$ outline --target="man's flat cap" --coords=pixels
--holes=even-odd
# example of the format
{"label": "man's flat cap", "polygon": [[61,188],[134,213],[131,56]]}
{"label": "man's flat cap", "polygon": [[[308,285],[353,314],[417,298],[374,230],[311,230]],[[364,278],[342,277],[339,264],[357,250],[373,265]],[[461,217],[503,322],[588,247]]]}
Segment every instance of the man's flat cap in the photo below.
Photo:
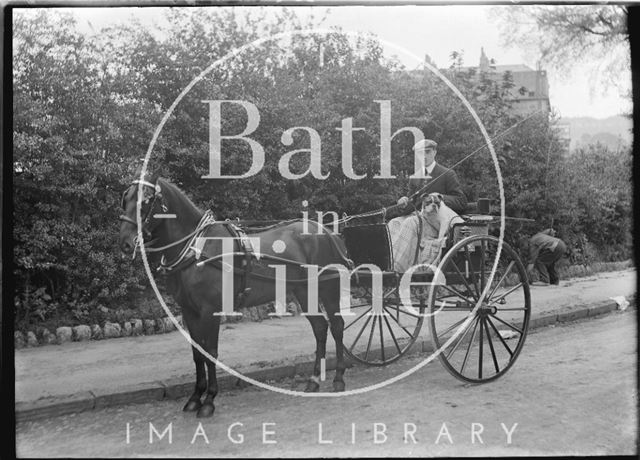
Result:
{"label": "man's flat cap", "polygon": [[430,139],[425,139],[418,141],[413,147],[414,150],[416,150],[437,149],[437,143],[434,141]]}

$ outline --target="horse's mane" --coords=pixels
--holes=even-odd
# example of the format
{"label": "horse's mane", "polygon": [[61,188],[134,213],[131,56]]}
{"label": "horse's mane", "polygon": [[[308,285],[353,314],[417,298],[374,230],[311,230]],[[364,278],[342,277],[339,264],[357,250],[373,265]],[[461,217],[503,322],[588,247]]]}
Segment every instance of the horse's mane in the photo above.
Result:
{"label": "horse's mane", "polygon": [[157,182],[160,184],[163,195],[168,191],[175,198],[194,208],[199,214],[203,214],[203,211],[191,200],[189,196],[176,185],[166,179],[162,178],[158,178]]}

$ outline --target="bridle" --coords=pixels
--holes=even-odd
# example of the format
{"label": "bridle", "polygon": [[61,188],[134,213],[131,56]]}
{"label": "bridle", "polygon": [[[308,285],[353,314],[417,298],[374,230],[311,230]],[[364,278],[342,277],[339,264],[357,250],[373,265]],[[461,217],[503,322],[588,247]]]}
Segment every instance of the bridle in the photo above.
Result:
{"label": "bridle", "polygon": [[[151,203],[142,218],[142,229],[143,241],[140,242],[137,234],[134,240],[134,246],[132,258],[135,259],[136,252],[141,243],[145,244],[145,249],[149,252],[156,252],[166,248],[153,248],[152,245],[157,242],[157,238],[153,239],[153,233],[162,222],[158,219],[151,221],[156,205],[159,204],[163,212],[167,212],[167,207],[162,201],[162,196],[161,191],[158,185],[144,180],[134,180],[130,185],[123,193],[121,204],[122,208],[125,209],[125,198],[132,186],[136,186],[150,187],[153,191],[153,195],[147,194],[143,188],[143,204]],[[126,215],[123,214],[118,217],[119,220],[132,224],[137,228],[138,224],[136,220],[132,219]],[[150,240],[145,243],[146,238]]]}
{"label": "bridle", "polygon": [[[141,185],[144,187],[149,187],[153,189],[153,195],[144,194],[143,188],[144,204],[151,202],[146,212],[142,218],[142,226],[143,242],[140,241],[137,234],[134,240],[134,246],[132,256],[132,261],[135,257],[139,247],[144,246],[144,251],[150,253],[158,253],[177,246],[183,244],[182,248],[175,259],[169,262],[166,261],[163,254],[159,270],[166,272],[171,271],[180,265],[185,259],[189,250],[196,238],[204,232],[209,227],[217,223],[217,222],[211,211],[206,211],[195,229],[190,233],[174,242],[158,247],[152,245],[157,242],[158,238],[153,238],[153,233],[161,223],[161,219],[151,219],[155,213],[154,210],[159,203],[163,213],[169,211],[162,199],[162,193],[159,185],[143,180],[134,180],[123,194],[122,201],[123,210],[125,206],[125,198],[131,187],[135,185]],[[136,221],[125,215],[120,215],[119,220],[129,223],[137,227],[138,225]],[[151,241],[145,242],[146,239]]]}

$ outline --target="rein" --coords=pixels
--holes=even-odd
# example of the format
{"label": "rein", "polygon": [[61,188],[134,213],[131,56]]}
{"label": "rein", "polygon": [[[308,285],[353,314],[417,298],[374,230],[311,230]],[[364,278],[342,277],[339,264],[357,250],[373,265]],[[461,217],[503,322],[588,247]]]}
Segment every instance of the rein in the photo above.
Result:
{"label": "rein", "polygon": [[211,211],[207,209],[194,231],[173,243],[157,248],[153,248],[153,252],[160,252],[178,245],[188,240],[188,243],[184,245],[176,258],[172,262],[167,263],[163,254],[158,270],[166,273],[176,268],[183,262],[192,246],[193,242],[209,227],[217,223],[216,219]]}

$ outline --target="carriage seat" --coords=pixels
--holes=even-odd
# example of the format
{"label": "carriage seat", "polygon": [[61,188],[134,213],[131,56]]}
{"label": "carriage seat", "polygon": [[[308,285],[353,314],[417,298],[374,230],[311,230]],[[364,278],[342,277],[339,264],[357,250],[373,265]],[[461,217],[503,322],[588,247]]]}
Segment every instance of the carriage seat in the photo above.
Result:
{"label": "carriage seat", "polygon": [[[395,222],[389,225],[389,221],[368,222],[360,220],[353,220],[341,231],[349,255],[356,265],[367,264],[372,264],[387,272],[403,273],[413,265],[419,228],[411,225],[403,226],[398,224],[411,216],[403,216],[400,220],[390,219]],[[488,230],[487,221],[483,219],[490,217],[477,212],[479,207],[475,201],[467,204],[464,214],[460,215],[460,219],[450,222],[444,238],[440,239],[436,238],[430,243],[425,244],[424,238],[420,238],[422,246],[419,256],[419,262],[437,263],[446,252],[457,242],[468,236],[478,234],[487,234]]]}
{"label": "carriage seat", "polygon": [[465,215],[486,215],[490,214],[491,204],[491,200],[486,198],[479,198],[477,202],[467,202],[464,212]]}

